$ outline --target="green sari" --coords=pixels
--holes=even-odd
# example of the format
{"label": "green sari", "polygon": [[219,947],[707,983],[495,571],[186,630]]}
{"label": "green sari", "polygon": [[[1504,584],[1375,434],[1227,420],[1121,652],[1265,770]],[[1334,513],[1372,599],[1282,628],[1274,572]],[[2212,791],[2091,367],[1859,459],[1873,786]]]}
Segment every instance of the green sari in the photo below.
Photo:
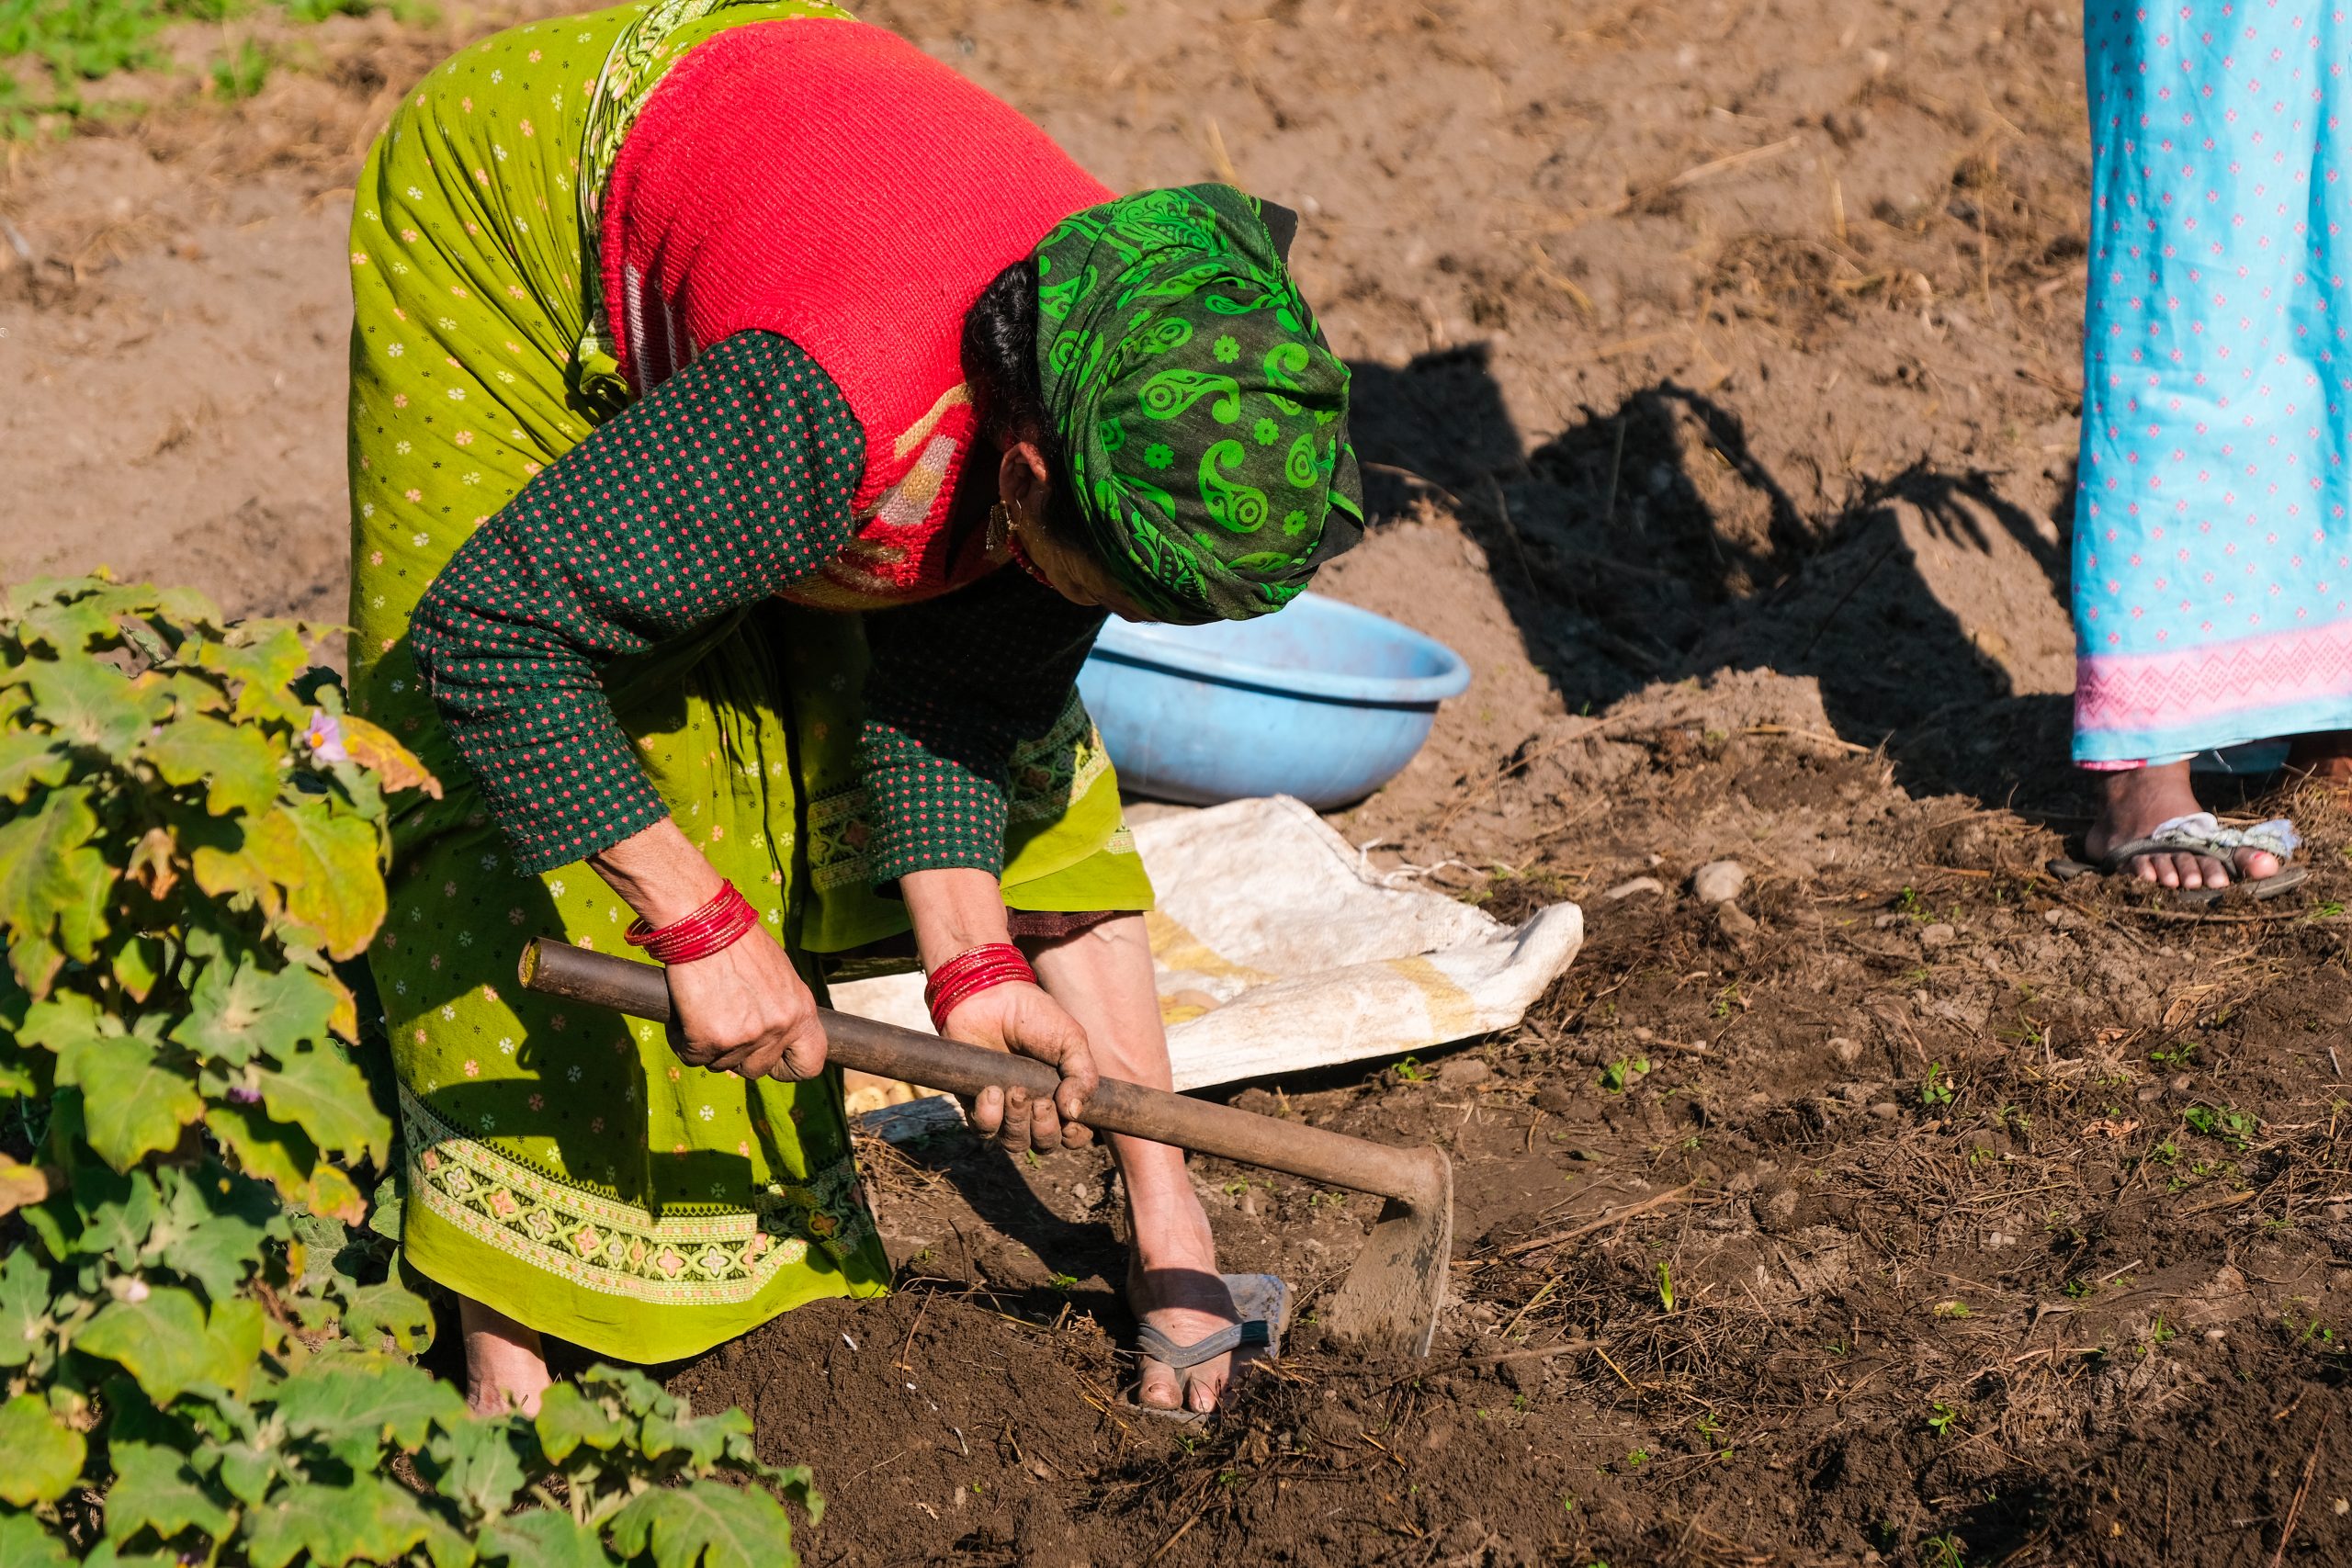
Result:
{"label": "green sari", "polygon": [[[823,26],[840,11],[798,0],[724,6],[669,0],[522,26],[466,49],[412,92],[370,156],[356,188],[351,253],[355,301],[349,434],[354,547],[351,665],[355,708],[401,735],[450,787],[396,823],[390,920],[371,956],[399,1081],[407,1182],[402,1248],[425,1275],[536,1328],[605,1355],[651,1362],[700,1352],[810,1298],[882,1292],[890,1271],[859,1188],[837,1072],[797,1085],[706,1072],[678,1062],[657,1027],[523,993],[513,976],[522,943],[540,933],[615,953],[631,913],[585,865],[522,875],[421,688],[406,640],[410,613],[452,552],[532,478],[627,402],[597,341],[583,240],[595,182],[660,71],[721,26],[789,17]],[[904,906],[873,892],[865,872],[866,806],[853,766],[866,660],[861,618],[769,602],[602,674],[616,716],[680,828],[752,902],[814,987],[824,960],[906,931]],[[1151,889],[1122,822],[1115,778],[1075,694],[1058,723],[1015,751],[1002,885],[1010,908],[1044,912],[1148,908]]]}

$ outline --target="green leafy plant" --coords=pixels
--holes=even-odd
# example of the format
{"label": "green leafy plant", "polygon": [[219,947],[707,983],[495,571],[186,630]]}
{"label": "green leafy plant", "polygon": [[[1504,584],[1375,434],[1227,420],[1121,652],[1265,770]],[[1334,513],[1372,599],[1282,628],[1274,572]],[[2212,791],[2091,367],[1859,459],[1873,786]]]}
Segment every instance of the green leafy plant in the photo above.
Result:
{"label": "green leafy plant", "polygon": [[407,1359],[429,1342],[433,1314],[369,1231],[363,1183],[390,1167],[392,1129],[354,1055],[362,1008],[335,966],[358,955],[385,916],[386,794],[438,788],[391,736],[343,711],[331,676],[305,669],[313,629],[283,621],[231,625],[201,596],[86,579],[30,584],[0,599],[0,1218],[12,1226],[0,1282],[0,1564],[202,1562],[220,1568],[363,1562],[763,1564],[789,1560],[790,1517],[769,1485],[818,1516],[807,1472],[761,1464],[741,1412],[698,1417],[641,1373],[601,1368],[548,1391],[537,1417],[470,1416],[460,1394]]}
{"label": "green leafy plant", "polygon": [[1408,1055],[1395,1064],[1391,1069],[1399,1080],[1407,1082],[1418,1082],[1429,1080],[1433,1075],[1416,1056]]}
{"label": "green leafy plant", "polygon": [[2225,1107],[2199,1106],[2189,1107],[2183,1114],[2184,1123],[2193,1131],[2222,1142],[2233,1150],[2242,1151],[2248,1147],[2258,1130],[2258,1120],[2254,1114]]}
{"label": "green leafy plant", "polygon": [[1940,1437],[1950,1437],[1960,1417],[1961,1414],[1959,1408],[1939,1401],[1932,1404],[1928,1421],[1928,1427]]}
{"label": "green leafy plant", "polygon": [[1662,1260],[1657,1264],[1657,1293],[1663,1310],[1670,1314],[1675,1311],[1676,1295],[1669,1265]]}
{"label": "green leafy plant", "polygon": [[1929,1107],[1949,1104],[1953,1097],[1953,1087],[1942,1064],[1939,1062],[1929,1064],[1918,1091],[1921,1103]]}
{"label": "green leafy plant", "polygon": [[1927,1538],[1920,1542],[1920,1560],[1926,1568],[1966,1568],[1963,1553],[1964,1544],[1956,1534],[1948,1532]]}
{"label": "green leafy plant", "polygon": [[1650,1072],[1650,1064],[1645,1056],[1621,1058],[1603,1066],[1599,1081],[1600,1086],[1610,1092],[1622,1092],[1635,1079]]}

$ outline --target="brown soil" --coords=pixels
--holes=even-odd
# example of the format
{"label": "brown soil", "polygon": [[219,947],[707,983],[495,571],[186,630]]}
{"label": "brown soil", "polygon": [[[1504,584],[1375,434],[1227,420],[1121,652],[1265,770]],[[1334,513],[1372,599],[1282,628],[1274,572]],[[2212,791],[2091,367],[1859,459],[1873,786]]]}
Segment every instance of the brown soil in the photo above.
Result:
{"label": "brown soil", "polygon": [[[1549,0],[1131,0],[1124,7],[889,0],[866,9],[1028,107],[1114,184],[1237,176],[1307,214],[1300,268],[1357,380],[1377,526],[1329,586],[1453,642],[1478,671],[1414,768],[1338,825],[1381,858],[1507,914],[1566,895],[1587,905],[1590,944],[1523,1028],[1444,1056],[1434,1076],[1341,1074],[1241,1090],[1249,1107],[1452,1151],[1460,1181],[1454,1296],[1430,1360],[1363,1363],[1319,1343],[1312,1321],[1221,1426],[1192,1433],[1120,1409],[1117,1201],[1099,1156],[1015,1165],[959,1137],[868,1163],[905,1289],[886,1303],[808,1308],[673,1375],[676,1387],[752,1409],[772,1458],[813,1462],[833,1507],[802,1542],[814,1562],[2251,1564],[2352,1561],[2352,1443],[2342,1413],[2352,1218],[2341,1043],[2352,819],[2328,800],[2297,801],[2316,875],[2291,899],[2199,917],[2041,873],[2085,805],[2063,758],[2070,657],[2064,611],[2086,179],[2072,16],[2003,0],[1957,11],[1834,0],[1562,7]],[[0,202],[33,262],[0,234],[0,569],[13,576],[91,563],[198,582],[240,608],[334,615],[341,601],[342,188],[388,97],[482,17],[423,30],[350,21],[312,35],[317,62],[234,112],[182,105],[131,128],[14,156]],[[1284,1271],[1309,1314],[1362,1236],[1368,1202],[1206,1161],[1198,1172],[1230,1265]],[[1689,873],[1734,855],[1750,878],[1728,913],[1690,897]]]}

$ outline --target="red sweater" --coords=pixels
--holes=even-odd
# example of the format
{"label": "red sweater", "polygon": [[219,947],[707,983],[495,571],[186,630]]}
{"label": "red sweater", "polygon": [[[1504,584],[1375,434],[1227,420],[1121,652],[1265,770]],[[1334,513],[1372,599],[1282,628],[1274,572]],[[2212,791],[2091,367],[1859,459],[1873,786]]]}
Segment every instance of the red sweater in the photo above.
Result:
{"label": "red sweater", "polygon": [[943,524],[976,428],[960,362],[961,326],[972,300],[1001,270],[1027,255],[1057,220],[1112,196],[1021,114],[890,33],[863,24],[800,19],[743,24],[704,41],[675,65],[653,92],[615,160],[603,206],[602,268],[622,373],[642,393],[713,344],[747,328],[775,332],[800,346],[835,382],[865,432],[865,468],[853,501],[857,536],[819,572],[792,585],[787,596],[831,607],[860,608],[933,596],[992,568],[974,539],[956,551]]}

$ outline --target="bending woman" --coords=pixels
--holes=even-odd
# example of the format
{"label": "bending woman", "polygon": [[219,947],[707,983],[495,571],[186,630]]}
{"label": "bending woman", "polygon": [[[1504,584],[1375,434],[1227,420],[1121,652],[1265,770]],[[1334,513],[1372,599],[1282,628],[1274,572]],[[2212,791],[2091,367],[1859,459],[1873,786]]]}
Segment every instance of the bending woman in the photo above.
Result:
{"label": "bending woman", "polygon": [[[974,1120],[1012,1149],[1084,1142],[1069,1118],[1099,1071],[1165,1086],[1170,1075],[1141,916],[1152,897],[1074,678],[1106,614],[1189,622],[1273,612],[1361,533],[1345,374],[1287,277],[1285,215],[1219,185],[1114,197],[1019,115],[900,40],[818,4],[668,0],[514,28],[463,51],[413,93],[371,155],[356,197],[351,427],[356,706],[400,731],[454,787],[398,822],[392,917],[373,962],[394,1043],[410,1181],[402,1245],[414,1265],[462,1298],[474,1401],[536,1403],[542,1333],[641,1362],[696,1353],[813,1297],[880,1292],[889,1270],[855,1181],[840,1089],[813,1015],[820,959],[911,933],[944,1034],[1055,1063],[1064,1086],[1050,1103],[985,1098]],[[1178,1150],[1114,1138],[1134,1222],[1128,1291],[1138,1318],[1180,1347],[1232,1327],[1236,1315]],[[675,1032],[514,994],[517,944],[537,932],[668,961]],[[1229,1371],[1219,1356],[1189,1369],[1147,1360],[1140,1398],[1212,1407]]]}

